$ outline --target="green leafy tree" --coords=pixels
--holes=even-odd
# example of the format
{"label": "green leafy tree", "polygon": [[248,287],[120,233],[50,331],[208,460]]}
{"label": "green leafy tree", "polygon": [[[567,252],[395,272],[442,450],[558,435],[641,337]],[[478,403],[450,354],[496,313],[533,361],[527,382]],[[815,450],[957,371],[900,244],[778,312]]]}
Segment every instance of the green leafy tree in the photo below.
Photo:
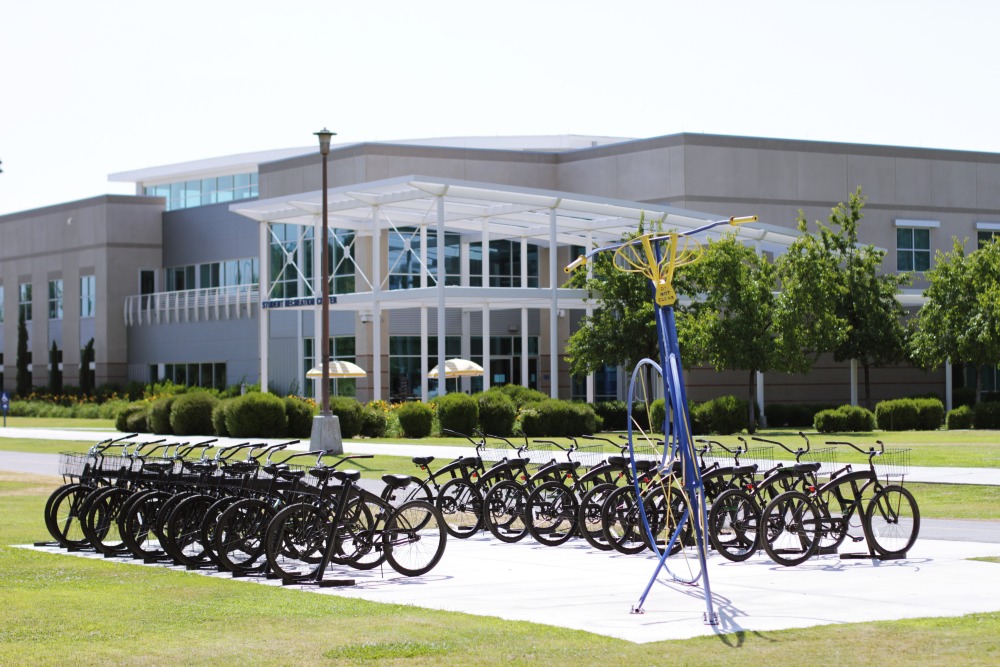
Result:
{"label": "green leafy tree", "polygon": [[826,224],[817,222],[819,241],[836,262],[837,268],[834,279],[841,283],[836,309],[837,316],[845,323],[843,340],[833,349],[834,360],[841,362],[854,359],[863,367],[865,404],[871,408],[870,369],[900,362],[906,355],[906,329],[903,323],[906,311],[897,298],[901,287],[910,283],[910,274],[881,273],[885,252],[870,245],[860,245],[858,241],[859,228],[866,199],[862,196],[860,187],[849,196],[848,204],[840,203],[832,211]]}
{"label": "green leafy tree", "polygon": [[62,372],[59,368],[60,359],[59,348],[54,340],[49,353],[49,363],[50,367],[49,376],[49,391],[54,397],[62,392]]}
{"label": "green leafy tree", "polygon": [[80,385],[81,391],[85,396],[89,396],[93,392],[94,384],[93,372],[90,369],[90,365],[94,360],[94,339],[90,338],[82,351],[81,358]]}
{"label": "green leafy tree", "polygon": [[23,310],[19,315],[17,334],[16,361],[16,378],[15,391],[18,396],[25,396],[29,394],[32,388],[32,377],[29,369],[28,334]]}
{"label": "green leafy tree", "polygon": [[733,234],[708,244],[700,261],[683,267],[678,273],[675,281],[678,293],[691,297],[690,305],[677,308],[677,326],[684,359],[688,366],[697,363],[709,364],[717,370],[742,370],[748,372],[748,405],[747,424],[748,432],[753,433],[755,428],[754,409],[756,402],[756,373],[783,368],[784,360],[779,350],[774,329],[777,300],[775,295],[776,269],[766,258],[738,241]]}
{"label": "green leafy tree", "polygon": [[915,360],[926,368],[936,368],[949,359],[954,363],[966,363],[973,367],[977,403],[981,393],[979,370],[981,366],[997,366],[1000,362],[1000,240],[995,239],[984,247],[966,255],[963,242],[953,239],[953,247],[950,253],[937,252],[934,267],[924,274],[930,284],[924,292],[927,302],[922,306],[913,322],[910,349]]}

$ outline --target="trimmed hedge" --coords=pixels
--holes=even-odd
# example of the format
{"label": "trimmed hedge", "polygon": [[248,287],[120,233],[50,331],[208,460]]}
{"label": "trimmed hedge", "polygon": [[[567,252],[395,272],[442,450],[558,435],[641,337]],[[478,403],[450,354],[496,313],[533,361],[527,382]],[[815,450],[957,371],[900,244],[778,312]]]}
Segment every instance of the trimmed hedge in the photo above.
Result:
{"label": "trimmed hedge", "polygon": [[385,436],[387,431],[388,420],[384,412],[376,407],[369,405],[362,406],[361,417],[361,424],[360,435],[364,437],[373,438],[380,438]]}
{"label": "trimmed hedge", "polygon": [[169,435],[173,433],[170,421],[170,414],[173,402],[176,400],[177,396],[172,395],[162,397],[154,401],[150,406],[147,418],[148,425],[152,433],[156,434]]}
{"label": "trimmed hedge", "polygon": [[422,402],[416,401],[402,404],[395,410],[404,436],[410,438],[423,438],[429,436],[432,430],[433,418],[433,412],[429,405]]}
{"label": "trimmed hedge", "polygon": [[174,435],[209,435],[215,433],[212,421],[212,411],[219,402],[216,397],[206,392],[197,391],[180,395],[172,402],[169,417],[169,422]]}
{"label": "trimmed hedge", "polygon": [[518,385],[504,385],[497,388],[511,398],[517,408],[520,409],[530,403],[542,402],[549,398],[547,395],[539,391]]}
{"label": "trimmed hedge", "polygon": [[692,427],[694,431],[694,423],[698,424],[699,428],[703,428],[709,433],[723,435],[729,435],[740,432],[747,426],[748,406],[747,401],[731,395],[719,397],[695,406],[689,410],[692,416]]}
{"label": "trimmed hedge", "polygon": [[471,396],[464,393],[449,393],[435,398],[431,401],[435,404],[440,428],[464,434],[471,434],[479,423],[480,415],[479,401]]}
{"label": "trimmed hedge", "polygon": [[522,431],[526,437],[536,437],[540,436],[553,437],[576,436],[587,434],[593,434],[596,429],[596,414],[590,405],[554,399],[548,399],[544,401],[528,404],[521,410],[521,419]]}
{"label": "trimmed hedge", "polygon": [[832,410],[824,410],[817,413],[814,418],[814,428],[821,433],[870,432],[876,428],[876,421],[875,416],[871,411],[859,406],[844,405]]}
{"label": "trimmed hedge", "polygon": [[362,406],[356,399],[349,397],[330,397],[330,409],[332,413],[338,417],[339,421],[342,438],[347,439],[356,437],[361,432],[362,424]]}
{"label": "trimmed hedge", "polygon": [[315,411],[312,404],[296,396],[289,396],[284,399],[285,410],[287,422],[287,436],[294,438],[310,438],[312,433],[312,427]]}
{"label": "trimmed hedge", "polygon": [[[512,399],[502,391],[492,389],[486,392],[479,393],[475,397],[478,402],[479,414],[479,425],[482,431],[489,434],[507,437],[513,434],[514,425],[517,417],[517,409]],[[467,435],[472,435],[470,430]]]}
{"label": "trimmed hedge", "polygon": [[764,410],[769,428],[789,427],[794,428],[808,428],[814,426],[815,416],[818,412],[826,410],[835,410],[838,406],[822,404],[787,403],[766,404]]}
{"label": "trimmed hedge", "polygon": [[946,420],[946,427],[948,430],[971,429],[974,425],[974,409],[968,405],[962,405],[947,413]]}
{"label": "trimmed hedge", "polygon": [[974,413],[974,425],[976,429],[1000,429],[1000,402],[980,402],[973,407]]}
{"label": "trimmed hedge", "polygon": [[255,438],[284,437],[287,431],[287,422],[284,399],[270,393],[252,392],[232,399],[225,411],[225,421],[226,429],[231,437],[244,438]]}
{"label": "trimmed hedge", "polygon": [[220,401],[213,409],[211,418],[215,435],[222,437],[226,437],[230,436],[226,423],[228,412],[234,399],[231,398]]}
{"label": "trimmed hedge", "polygon": [[628,419],[627,403],[623,401],[600,401],[593,404],[593,408],[595,412],[603,421],[603,427],[605,430],[616,431],[626,430]]}
{"label": "trimmed hedge", "polygon": [[875,412],[878,428],[890,431],[917,430],[936,430],[940,428],[944,417],[944,409],[940,400],[935,398],[924,398],[920,399],[906,398],[878,402]]}
{"label": "trimmed hedge", "polygon": [[127,405],[119,411],[115,419],[115,426],[118,431],[129,433],[146,433],[149,429],[147,419],[149,404],[142,401],[138,401]]}

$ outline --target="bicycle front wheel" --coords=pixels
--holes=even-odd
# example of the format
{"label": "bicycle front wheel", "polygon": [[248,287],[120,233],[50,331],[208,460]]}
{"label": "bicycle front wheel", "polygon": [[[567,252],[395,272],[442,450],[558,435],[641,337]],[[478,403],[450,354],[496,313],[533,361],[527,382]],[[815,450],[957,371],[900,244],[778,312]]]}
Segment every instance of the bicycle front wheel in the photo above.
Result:
{"label": "bicycle front wheel", "polygon": [[755,500],[743,490],[729,490],[720,495],[712,505],[709,517],[709,535],[712,545],[722,556],[731,561],[740,562],[747,560],[755,553],[758,547],[758,528],[761,518],[761,511]]}
{"label": "bicycle front wheel", "polygon": [[456,478],[443,485],[436,501],[436,506],[441,512],[445,520],[445,527],[448,533],[457,538],[462,539],[472,536],[482,527],[482,509],[483,501],[480,493],[473,484],[462,478]]}
{"label": "bicycle front wheel", "polygon": [[574,535],[579,504],[573,492],[560,482],[552,481],[543,484],[532,491],[528,498],[526,511],[527,527],[532,536],[541,544],[548,546],[557,546],[566,542]]}
{"label": "bicycle front wheel", "polygon": [[499,483],[486,494],[483,501],[483,520],[491,534],[499,540],[509,543],[518,542],[528,534],[525,519],[525,511],[527,499],[527,493],[521,485],[515,482],[507,480]]}
{"label": "bicycle front wheel", "polygon": [[774,562],[787,566],[794,566],[806,561],[817,552],[819,546],[818,531],[820,524],[820,516],[815,506],[805,494],[795,491],[781,494],[768,504],[762,515],[762,525],[766,526],[766,537],[763,541],[765,550]]}
{"label": "bicycle front wheel", "polygon": [[875,551],[885,557],[897,557],[905,555],[916,541],[920,526],[920,515],[918,506],[911,492],[901,486],[893,485],[884,487],[873,497],[866,510],[864,526],[866,538]]}
{"label": "bicycle front wheel", "polygon": [[267,528],[265,540],[265,553],[270,570],[284,580],[303,580],[315,577],[327,545],[332,517],[329,511],[321,511],[311,504],[301,503],[286,507],[277,513]]}
{"label": "bicycle front wheel", "polygon": [[421,576],[435,567],[443,555],[446,546],[448,534],[444,527],[445,522],[437,508],[423,501],[414,501],[397,508],[389,517],[383,535],[383,547],[390,565],[395,571],[406,576]]}

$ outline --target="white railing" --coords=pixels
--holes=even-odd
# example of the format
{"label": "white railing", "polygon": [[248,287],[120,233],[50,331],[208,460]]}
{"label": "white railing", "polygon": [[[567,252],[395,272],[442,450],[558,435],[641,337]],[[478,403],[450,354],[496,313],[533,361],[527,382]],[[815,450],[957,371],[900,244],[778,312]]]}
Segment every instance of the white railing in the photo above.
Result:
{"label": "white railing", "polygon": [[126,297],[124,308],[124,318],[126,326],[136,326],[166,323],[208,321],[212,320],[249,318],[253,316],[253,308],[259,305],[259,293],[257,283],[232,286],[156,293]]}

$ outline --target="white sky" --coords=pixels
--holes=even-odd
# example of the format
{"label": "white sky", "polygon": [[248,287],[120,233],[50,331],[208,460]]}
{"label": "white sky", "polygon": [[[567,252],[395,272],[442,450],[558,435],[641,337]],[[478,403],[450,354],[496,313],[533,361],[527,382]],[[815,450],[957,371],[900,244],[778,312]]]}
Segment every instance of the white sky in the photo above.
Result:
{"label": "white sky", "polygon": [[344,142],[475,135],[589,134],[637,138],[689,132],[947,148],[1000,152],[999,3],[993,0],[760,0],[753,2],[694,0],[477,0],[174,0],[153,3],[130,0],[0,0],[0,214],[115,192],[130,192],[128,185],[107,182],[109,173],[244,152],[315,144],[312,133],[326,125]]}

